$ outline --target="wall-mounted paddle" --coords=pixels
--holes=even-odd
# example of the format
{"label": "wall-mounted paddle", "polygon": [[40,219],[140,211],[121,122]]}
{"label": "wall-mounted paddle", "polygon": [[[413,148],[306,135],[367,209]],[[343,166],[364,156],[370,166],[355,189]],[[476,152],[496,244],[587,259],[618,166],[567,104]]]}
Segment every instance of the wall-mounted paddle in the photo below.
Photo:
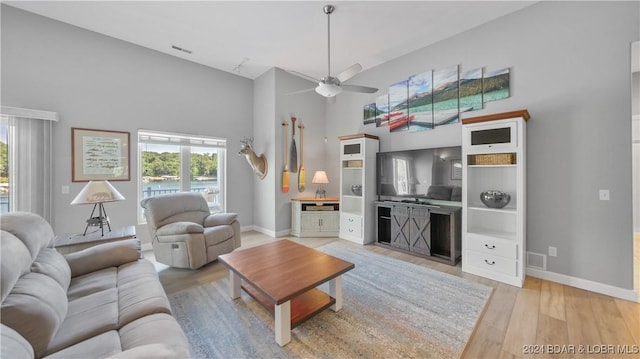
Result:
{"label": "wall-mounted paddle", "polygon": [[303,162],[304,160],[304,149],[303,134],[304,126],[301,122],[298,126],[300,134],[300,141],[301,145],[300,152],[300,167],[298,173],[298,186],[299,192],[303,192],[305,189],[306,173]]}
{"label": "wall-mounted paddle", "polygon": [[290,171],[294,173],[298,171],[297,149],[295,138],[296,118],[297,117],[291,117],[292,127],[292,137],[290,151]]}
{"label": "wall-mounted paddle", "polygon": [[282,124],[284,131],[284,158],[284,168],[282,178],[282,191],[285,193],[289,192],[289,181],[290,183],[289,173],[287,153],[288,149],[288,124],[285,120]]}

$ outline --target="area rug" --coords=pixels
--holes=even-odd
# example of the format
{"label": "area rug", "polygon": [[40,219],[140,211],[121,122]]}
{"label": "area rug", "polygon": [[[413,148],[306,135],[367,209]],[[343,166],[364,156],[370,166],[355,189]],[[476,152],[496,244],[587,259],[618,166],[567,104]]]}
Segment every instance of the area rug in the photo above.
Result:
{"label": "area rug", "polygon": [[292,330],[291,342],[282,348],[274,340],[274,320],[264,308],[244,292],[239,300],[231,300],[229,292],[229,282],[226,278],[173,294],[170,299],[174,315],[187,335],[194,358],[455,358],[459,357],[492,291],[490,287],[447,274],[378,254],[358,245],[343,241],[336,241],[316,249],[356,264],[355,268],[343,275],[343,307],[341,311],[325,310]]}

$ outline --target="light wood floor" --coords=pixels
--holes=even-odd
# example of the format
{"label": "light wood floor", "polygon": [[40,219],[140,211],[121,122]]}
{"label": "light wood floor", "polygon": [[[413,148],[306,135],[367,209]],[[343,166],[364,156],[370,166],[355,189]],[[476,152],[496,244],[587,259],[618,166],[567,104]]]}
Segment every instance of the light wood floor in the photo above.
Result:
{"label": "light wood floor", "polygon": [[[462,358],[640,358],[640,304],[627,301],[527,276],[523,289],[461,272],[460,264],[455,267],[394,251],[374,245],[367,245],[366,249],[401,260],[444,272],[490,286],[495,289],[478,324],[468,343]],[[195,271],[170,268],[156,262],[160,278],[168,294],[222,278],[227,278],[229,272],[219,263],[215,262]],[[242,232],[243,249],[276,240],[257,232]],[[289,237],[295,241],[314,248],[338,239],[334,238],[301,238]],[[618,345],[627,346],[627,351],[636,354],[622,354],[618,352]],[[145,252],[147,258],[153,259],[152,253]],[[579,353],[581,344],[585,352]],[[526,354],[527,349],[535,354]],[[549,349],[548,345],[558,345]],[[559,354],[564,348],[567,352]]]}

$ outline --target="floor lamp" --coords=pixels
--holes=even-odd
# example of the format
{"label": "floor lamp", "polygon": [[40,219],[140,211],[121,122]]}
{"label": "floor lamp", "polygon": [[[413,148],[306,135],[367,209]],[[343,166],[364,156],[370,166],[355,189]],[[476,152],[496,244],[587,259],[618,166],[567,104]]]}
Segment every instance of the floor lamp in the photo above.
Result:
{"label": "floor lamp", "polygon": [[[111,229],[109,219],[102,203],[120,201],[125,199],[123,195],[118,192],[108,181],[104,180],[101,181],[90,181],[74,199],[71,203],[71,205],[89,204],[94,204],[90,217],[86,221],[86,225],[83,236],[85,236],[89,226],[99,226],[101,231],[101,235],[104,236],[104,225],[106,224],[109,232]],[[98,212],[98,216],[94,216],[97,208]]]}

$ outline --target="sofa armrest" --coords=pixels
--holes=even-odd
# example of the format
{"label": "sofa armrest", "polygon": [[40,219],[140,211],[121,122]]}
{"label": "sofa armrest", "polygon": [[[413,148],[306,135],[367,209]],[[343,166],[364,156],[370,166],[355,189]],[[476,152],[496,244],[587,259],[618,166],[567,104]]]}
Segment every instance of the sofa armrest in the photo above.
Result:
{"label": "sofa armrest", "polygon": [[158,228],[156,231],[156,235],[159,236],[178,235],[182,234],[199,233],[203,233],[204,229],[202,225],[192,222],[181,221],[168,224]]}
{"label": "sofa armrest", "polygon": [[212,227],[222,225],[231,225],[237,218],[237,213],[215,213],[217,214],[212,214],[206,217],[204,221],[204,227]]}
{"label": "sofa armrest", "polygon": [[101,244],[76,252],[65,255],[67,261],[71,270],[71,276],[73,277],[85,274],[106,268],[118,266],[127,263],[137,261],[141,256],[141,243],[139,239],[129,239],[125,240]]}

